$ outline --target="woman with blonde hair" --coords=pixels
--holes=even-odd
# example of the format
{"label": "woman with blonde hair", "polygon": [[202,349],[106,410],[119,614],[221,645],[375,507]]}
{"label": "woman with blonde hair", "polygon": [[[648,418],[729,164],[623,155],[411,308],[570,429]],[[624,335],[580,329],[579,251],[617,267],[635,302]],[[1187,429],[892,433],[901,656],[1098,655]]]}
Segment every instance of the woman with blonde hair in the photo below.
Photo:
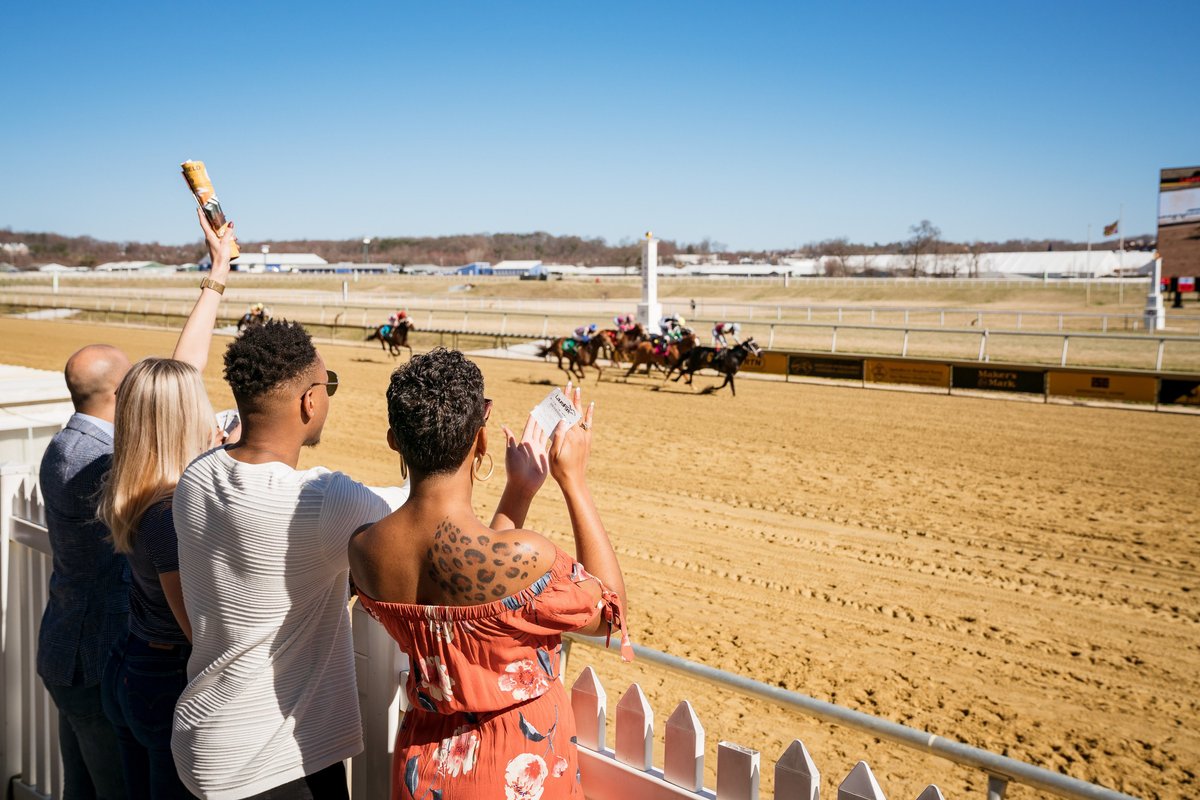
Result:
{"label": "woman with blonde hair", "polygon": [[218,237],[201,212],[200,219],[212,259],[212,273],[201,283],[201,295],[188,319],[172,358],[146,358],[134,365],[117,389],[113,461],[104,487],[98,513],[111,532],[114,549],[128,556],[132,577],[130,592],[130,629],[126,640],[115,648],[104,673],[102,692],[106,714],[117,731],[128,794],[133,799],[192,798],[178,777],[170,746],[175,703],[187,682],[187,667],[192,633],[181,590],[171,498],[180,477],[190,461],[224,440],[224,432],[219,428],[202,379],[224,282],[229,272],[231,232]]}

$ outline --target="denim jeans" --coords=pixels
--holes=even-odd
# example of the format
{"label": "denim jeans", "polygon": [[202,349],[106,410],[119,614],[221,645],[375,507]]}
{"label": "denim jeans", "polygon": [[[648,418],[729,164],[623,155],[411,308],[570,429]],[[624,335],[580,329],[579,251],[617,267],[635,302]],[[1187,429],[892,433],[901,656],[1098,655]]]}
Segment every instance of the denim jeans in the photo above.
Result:
{"label": "denim jeans", "polygon": [[59,742],[64,770],[63,800],[123,800],[127,795],[120,763],[118,739],[114,728],[103,711],[100,684],[88,686],[65,686],[45,685],[59,711]]}
{"label": "denim jeans", "polygon": [[148,643],[132,633],[113,652],[103,677],[105,711],[117,732],[122,764],[131,800],[186,800],[193,797],[180,781],[171,752],[171,737],[175,705],[187,682],[187,662],[192,648],[188,645],[159,646]]}

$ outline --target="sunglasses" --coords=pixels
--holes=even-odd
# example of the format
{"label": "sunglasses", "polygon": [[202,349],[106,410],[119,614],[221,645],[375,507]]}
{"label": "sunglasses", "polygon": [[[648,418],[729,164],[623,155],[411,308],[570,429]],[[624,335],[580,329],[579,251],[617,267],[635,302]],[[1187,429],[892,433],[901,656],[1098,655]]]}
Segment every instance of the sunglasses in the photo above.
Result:
{"label": "sunglasses", "polygon": [[328,396],[331,397],[335,394],[339,384],[339,380],[337,374],[331,370],[326,370],[327,376],[327,381],[321,382],[315,382],[310,385],[310,389],[317,385],[322,385],[326,386]]}

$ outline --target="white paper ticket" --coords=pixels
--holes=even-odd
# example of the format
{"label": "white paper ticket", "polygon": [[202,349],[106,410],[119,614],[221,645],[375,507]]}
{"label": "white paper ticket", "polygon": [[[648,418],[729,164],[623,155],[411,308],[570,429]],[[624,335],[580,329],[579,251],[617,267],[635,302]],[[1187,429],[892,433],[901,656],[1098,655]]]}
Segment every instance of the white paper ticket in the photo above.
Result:
{"label": "white paper ticket", "polygon": [[556,388],[531,411],[531,415],[536,423],[548,434],[552,434],[560,420],[565,420],[568,428],[576,424],[582,417],[561,389]]}

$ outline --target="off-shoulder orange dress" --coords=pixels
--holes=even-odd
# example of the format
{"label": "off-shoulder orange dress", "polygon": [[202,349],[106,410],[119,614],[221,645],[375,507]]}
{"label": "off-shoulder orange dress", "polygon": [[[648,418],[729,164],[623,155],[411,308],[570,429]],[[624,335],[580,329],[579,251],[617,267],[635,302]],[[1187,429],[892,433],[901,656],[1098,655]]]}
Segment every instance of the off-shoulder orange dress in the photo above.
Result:
{"label": "off-shoulder orange dress", "polygon": [[620,631],[623,658],[633,658],[618,596],[601,585],[599,604],[582,584],[597,580],[569,555],[560,549],[550,570],[522,592],[488,604],[465,606],[431,606],[382,602],[360,595],[365,610],[383,625],[410,659],[411,669],[405,689],[412,707],[401,723],[395,743],[391,797],[395,800],[446,800],[488,798],[511,800],[552,800],[582,797],[572,708],[559,673],[562,633],[586,625],[600,608],[612,632]]}

